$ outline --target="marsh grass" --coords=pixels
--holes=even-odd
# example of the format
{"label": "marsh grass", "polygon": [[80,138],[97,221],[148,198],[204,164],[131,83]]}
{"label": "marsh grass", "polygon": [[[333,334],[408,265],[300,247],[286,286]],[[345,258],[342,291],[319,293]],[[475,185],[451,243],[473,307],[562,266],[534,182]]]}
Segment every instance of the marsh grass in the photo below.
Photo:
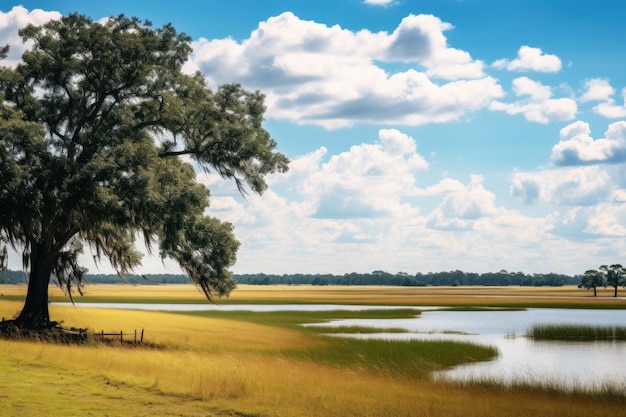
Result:
{"label": "marsh grass", "polygon": [[411,318],[418,317],[421,313],[418,309],[406,308],[398,309],[376,309],[356,311],[342,310],[314,311],[277,311],[263,312],[241,311],[210,311],[188,312],[177,312],[176,314],[192,316],[219,318],[227,318],[231,320],[235,320],[300,330],[308,330],[315,333],[319,333],[319,326],[313,326],[316,324],[329,322],[331,320],[356,318],[361,319],[388,319]]}
{"label": "marsh grass", "polygon": [[362,326],[320,326],[312,325],[307,327],[312,327],[320,330],[325,334],[365,334],[388,333],[409,333],[409,331],[405,329],[401,328],[392,328],[394,327],[385,328]]}
{"label": "marsh grass", "polygon": [[[494,352],[452,342],[400,343],[388,341],[351,340],[322,334],[325,329],[302,327],[300,323],[320,323],[336,318],[367,318],[416,317],[415,309],[348,312],[279,312],[275,313],[209,312],[191,314],[75,308],[68,306],[51,305],[51,316],[66,326],[110,330],[146,328],[146,340],[159,345],[160,349],[130,348],[122,346],[71,346],[0,340],[0,396],[3,406],[0,415],[44,415],[173,416],[324,417],[328,416],[397,417],[418,415],[432,417],[522,416],[583,417],[623,415],[624,402],[614,395],[619,389],[609,386],[594,394],[558,392],[556,396],[533,387],[471,384],[463,386],[430,381],[428,369],[442,369],[469,360],[484,360]],[[477,294],[499,293],[499,289],[480,289],[463,292],[462,288],[432,288],[420,293],[414,289],[394,288],[317,288],[280,286],[268,288],[247,287],[236,290],[229,302],[306,302],[399,305],[427,305],[426,300],[432,305],[493,303],[495,299],[477,298]],[[109,302],[127,302],[130,298],[159,303],[168,298],[198,302],[205,302],[193,286],[134,287],[130,286],[95,286],[89,288],[88,296]],[[7,298],[7,289],[0,286],[0,313],[10,318],[22,307],[24,288],[10,288],[13,299]],[[557,294],[556,289],[546,289],[547,293]],[[533,289],[532,294],[547,294]],[[590,296],[585,302],[596,303]]]}
{"label": "marsh grass", "polygon": [[516,393],[529,393],[547,395],[557,398],[572,399],[586,399],[590,401],[603,401],[626,404],[626,383],[606,382],[574,381],[576,380],[565,381],[561,379],[545,377],[539,381],[533,378],[519,377],[512,381],[501,378],[485,376],[472,376],[457,380],[443,379],[439,377],[434,378],[440,383],[459,388],[475,388],[479,387],[493,392],[498,391]]}
{"label": "marsh grass", "polygon": [[324,337],[329,341],[325,346],[292,353],[294,357],[332,365],[337,365],[352,369],[362,369],[421,379],[427,377],[430,373],[461,364],[491,360],[498,354],[497,348],[467,343],[440,341],[405,340],[403,341],[378,339],[364,339],[341,337]]}
{"label": "marsh grass", "polygon": [[605,326],[583,325],[553,324],[544,324],[540,325],[533,325],[526,335],[537,340],[561,340],[584,341],[600,341],[617,340],[622,341],[626,340],[626,327],[622,326]]}
{"label": "marsh grass", "polygon": [[[498,353],[496,348],[468,343],[440,341],[409,340],[405,341],[374,339],[362,339],[347,337],[336,337],[328,335],[334,333],[367,333],[380,332],[384,330],[360,326],[335,328],[315,325],[335,319],[358,318],[405,318],[418,316],[420,311],[411,309],[384,310],[344,311],[346,310],[306,312],[291,311],[261,312],[238,311],[234,312],[195,312],[178,314],[209,317],[222,317],[289,329],[314,336],[318,342],[308,347],[281,350],[281,355],[323,364],[346,367],[352,369],[362,369],[418,378],[423,378],[431,372],[460,364],[493,359]],[[399,332],[406,332],[402,329],[395,329]]]}

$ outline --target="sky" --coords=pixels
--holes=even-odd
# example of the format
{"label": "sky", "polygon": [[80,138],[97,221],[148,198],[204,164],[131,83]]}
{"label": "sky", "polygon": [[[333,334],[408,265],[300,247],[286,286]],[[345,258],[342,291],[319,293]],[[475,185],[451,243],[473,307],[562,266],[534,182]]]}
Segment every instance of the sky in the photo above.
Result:
{"label": "sky", "polygon": [[[198,179],[212,191],[210,215],[232,223],[241,246],[232,272],[284,274],[300,273],[405,272],[410,274],[455,270],[478,273],[505,270],[513,272],[581,274],[603,264],[626,263],[626,24],[626,3],[618,1],[546,0],[343,0],[117,1],[26,1],[19,3],[0,0],[0,42],[13,48],[4,65],[15,65],[25,48],[17,34],[18,28],[76,12],[96,20],[121,14],[151,21],[156,28],[168,23],[193,38],[193,51],[184,71],[202,71],[211,89],[231,81],[265,94],[267,107],[265,127],[291,161],[289,173],[268,176],[269,189],[262,195],[240,196],[233,184],[214,175],[198,173]],[[146,257],[138,273],[178,273],[175,265]],[[90,273],[111,273],[110,266],[90,267]],[[8,266],[21,269],[17,255]]]}

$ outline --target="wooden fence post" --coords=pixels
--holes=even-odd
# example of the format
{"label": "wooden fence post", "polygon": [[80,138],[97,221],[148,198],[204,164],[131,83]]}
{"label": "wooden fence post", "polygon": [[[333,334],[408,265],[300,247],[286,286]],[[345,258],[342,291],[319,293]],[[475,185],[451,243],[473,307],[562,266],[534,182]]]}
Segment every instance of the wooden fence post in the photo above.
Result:
{"label": "wooden fence post", "polygon": [[[144,336],[144,330],[143,328],[139,334],[138,329],[134,329],[133,333],[129,332],[125,333],[122,329],[119,333],[105,333],[104,329],[100,332],[95,334],[100,335],[103,342],[105,340],[105,336],[114,337],[119,336],[120,343],[124,343],[124,336],[130,337],[132,334],[134,339],[133,340],[134,344],[142,344]],[[130,344],[130,339],[129,342]]]}

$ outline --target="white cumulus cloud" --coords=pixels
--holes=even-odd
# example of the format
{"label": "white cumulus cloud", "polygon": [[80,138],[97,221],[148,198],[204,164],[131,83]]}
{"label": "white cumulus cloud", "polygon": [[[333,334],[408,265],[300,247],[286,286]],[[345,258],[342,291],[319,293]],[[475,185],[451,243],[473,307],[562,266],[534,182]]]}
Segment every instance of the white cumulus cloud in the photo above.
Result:
{"label": "white cumulus cloud", "polygon": [[388,6],[393,4],[396,0],[364,0],[364,3],[368,5],[381,6]]}
{"label": "white cumulus cloud", "polygon": [[591,132],[588,123],[578,121],[561,129],[560,136],[560,141],[552,149],[551,161],[558,165],[579,165],[603,163],[620,163],[626,161],[626,122],[621,121],[610,124],[604,138],[594,140],[591,136]]}
{"label": "white cumulus cloud", "polygon": [[599,101],[608,101],[615,92],[614,88],[609,84],[608,80],[604,79],[597,78],[593,79],[585,81],[585,91],[582,95],[579,100],[582,102]]}
{"label": "white cumulus cloud", "polygon": [[528,71],[545,72],[549,73],[553,72],[557,72],[561,69],[562,65],[560,58],[556,55],[550,54],[544,54],[540,48],[536,48],[524,45],[518,51],[517,58],[512,60],[504,59],[495,61],[492,65],[497,68],[503,68],[512,71]]}
{"label": "white cumulus cloud", "polygon": [[317,201],[316,216],[322,218],[350,218],[385,217],[408,209],[407,205],[401,201],[402,196],[411,195],[415,186],[415,173],[428,168],[426,160],[418,153],[414,140],[396,129],[383,130],[379,132],[379,144],[363,144],[351,147],[349,151],[334,155],[327,162],[322,164],[317,172],[313,173],[303,181],[300,189],[308,201]]}
{"label": "white cumulus cloud", "polygon": [[469,183],[465,186],[455,181],[451,183],[447,180],[447,185],[442,188],[449,190],[441,203],[427,218],[427,226],[437,229],[452,230],[468,230],[473,228],[475,221],[484,217],[496,214],[498,210],[495,204],[495,194],[485,189],[483,184],[485,179],[479,175],[472,175]]}
{"label": "white cumulus cloud", "polygon": [[495,111],[503,111],[511,115],[522,114],[528,121],[537,123],[546,124],[555,121],[565,121],[574,119],[578,110],[576,102],[570,98],[552,98],[552,92],[551,88],[526,77],[520,77],[513,80],[512,89],[518,100],[511,103],[507,103],[500,101],[493,101],[488,108]]}
{"label": "white cumulus cloud", "polygon": [[614,172],[598,166],[552,169],[534,172],[518,172],[512,176],[511,191],[512,195],[519,197],[527,204],[533,204],[544,203],[560,205],[585,206],[597,204],[608,199],[612,194],[616,187]]}
{"label": "white cumulus cloud", "polygon": [[546,230],[550,233],[566,237],[572,237],[579,238],[583,236],[598,238],[607,237],[622,237],[626,236],[626,207],[609,204],[600,204],[592,207],[578,207],[570,209],[562,213],[555,213],[551,216],[546,226]]}
{"label": "white cumulus cloud", "polygon": [[[350,31],[337,25],[331,26],[301,19],[289,11],[260,23],[247,39],[240,42],[230,39],[200,39],[193,43],[194,51],[186,70],[201,70],[212,85],[228,82],[240,82],[248,88],[262,90],[267,96],[268,118],[291,120],[300,124],[314,124],[329,128],[349,126],[358,122],[415,125],[453,121],[486,107],[494,98],[503,97],[503,91],[497,80],[484,74],[482,62],[472,59],[469,53],[449,46],[444,32],[453,27],[433,15],[410,15],[404,18],[393,32]],[[415,66],[405,70],[391,71],[378,64],[407,63]]]}
{"label": "white cumulus cloud", "polygon": [[597,114],[609,119],[626,118],[626,88],[622,88],[621,95],[622,104],[618,104],[613,97],[616,91],[607,79],[596,78],[585,81],[584,86],[584,91],[579,99],[581,103],[592,102],[599,102],[593,107],[593,111]]}
{"label": "white cumulus cloud", "polygon": [[0,11],[0,46],[9,45],[10,49],[9,54],[6,60],[2,61],[2,65],[15,66],[20,61],[23,53],[29,46],[24,44],[21,38],[18,34],[18,30],[30,24],[39,25],[43,24],[51,20],[56,20],[61,18],[61,14],[57,12],[38,9],[30,11],[21,6],[14,6],[10,11],[6,12]]}
{"label": "white cumulus cloud", "polygon": [[623,105],[616,104],[615,99],[608,97],[605,101],[600,103],[595,106],[593,110],[598,114],[604,117],[611,119],[622,118],[626,118],[626,87],[621,92]]}
{"label": "white cumulus cloud", "polygon": [[[589,124],[578,120],[561,129],[559,141],[552,149],[551,160],[553,166],[530,172],[517,172],[512,175],[510,191],[512,195],[518,197],[526,204],[543,205],[555,210],[545,218],[545,232],[567,240],[574,239],[578,242],[586,238],[590,244],[602,246],[602,239],[626,236],[626,172],[623,168],[623,163],[626,159],[626,122],[617,122],[609,125],[604,138],[592,139]],[[616,245],[612,241],[607,247],[626,246]]]}

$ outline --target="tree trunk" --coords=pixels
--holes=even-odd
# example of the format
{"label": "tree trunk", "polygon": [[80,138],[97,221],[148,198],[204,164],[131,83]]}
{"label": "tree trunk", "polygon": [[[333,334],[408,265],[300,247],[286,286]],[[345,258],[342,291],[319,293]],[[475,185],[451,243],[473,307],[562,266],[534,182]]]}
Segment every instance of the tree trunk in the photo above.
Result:
{"label": "tree trunk", "polygon": [[593,287],[594,293],[594,297],[597,297],[597,290],[595,286]]}
{"label": "tree trunk", "polygon": [[614,287],[614,297],[617,297],[618,291],[618,287],[617,283]]}
{"label": "tree trunk", "polygon": [[51,276],[53,263],[50,254],[46,254],[43,249],[42,245],[31,245],[30,270],[27,294],[24,306],[18,317],[15,321],[18,327],[31,330],[40,330],[49,328],[50,323],[48,303],[48,288]]}

